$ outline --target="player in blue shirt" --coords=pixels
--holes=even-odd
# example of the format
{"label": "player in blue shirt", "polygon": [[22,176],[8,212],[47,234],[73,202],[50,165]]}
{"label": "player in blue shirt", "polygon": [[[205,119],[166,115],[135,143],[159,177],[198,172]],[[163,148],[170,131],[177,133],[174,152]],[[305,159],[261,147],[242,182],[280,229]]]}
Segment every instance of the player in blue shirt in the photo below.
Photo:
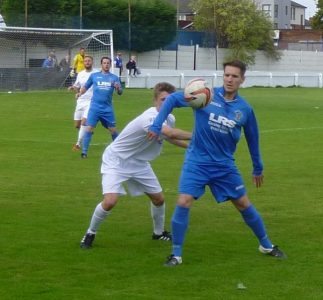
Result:
{"label": "player in blue shirt", "polygon": [[84,86],[80,90],[79,96],[85,93],[87,89],[93,86],[93,93],[88,114],[87,121],[88,130],[84,136],[81,158],[87,158],[88,149],[95,128],[98,122],[100,121],[102,125],[110,131],[113,141],[118,135],[116,128],[116,124],[112,100],[114,89],[120,96],[123,91],[119,77],[109,72],[110,71],[112,60],[108,57],[101,57],[101,71],[91,74]]}
{"label": "player in blue shirt", "polygon": [[[223,87],[214,89],[212,102],[204,108],[194,110],[195,123],[192,140],[187,150],[179,184],[179,195],[176,208],[172,217],[173,249],[172,255],[167,258],[165,266],[175,266],[182,263],[182,250],[185,234],[188,226],[190,209],[194,201],[204,194],[206,185],[208,186],[217,202],[231,201],[241,214],[245,222],[252,230],[260,242],[259,251],[265,254],[284,259],[284,254],[278,247],[273,245],[267,234],[262,218],[250,201],[247,195],[243,180],[235,164],[234,154],[243,127],[253,165],[253,181],[258,189],[263,183],[263,165],[259,148],[259,138],[257,122],[252,108],[243,98],[238,95],[238,90],[245,78],[246,64],[236,60],[224,64]],[[176,92],[167,98],[148,133],[148,139],[157,138],[163,122],[172,109],[178,107],[187,107],[188,105],[184,98],[183,92]]]}

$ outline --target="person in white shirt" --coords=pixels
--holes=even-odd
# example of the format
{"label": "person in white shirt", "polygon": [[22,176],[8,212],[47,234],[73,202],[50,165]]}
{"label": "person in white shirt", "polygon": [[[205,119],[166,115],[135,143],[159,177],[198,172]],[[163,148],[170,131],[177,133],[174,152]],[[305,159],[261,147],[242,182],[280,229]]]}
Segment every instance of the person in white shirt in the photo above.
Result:
{"label": "person in white shirt", "polygon": [[88,112],[90,103],[93,93],[92,87],[88,89],[85,93],[78,97],[78,92],[84,85],[88,79],[91,74],[98,71],[93,69],[93,58],[90,56],[84,56],[84,65],[85,69],[79,72],[77,76],[76,80],[74,84],[67,89],[76,91],[75,97],[76,101],[76,106],[74,114],[74,120],[75,128],[78,129],[78,133],[77,142],[74,144],[72,149],[75,151],[81,150],[81,144],[85,133],[87,129],[86,122]]}
{"label": "person in white shirt", "polygon": [[173,144],[186,149],[191,138],[192,133],[180,129],[174,128],[175,122],[175,117],[170,114],[162,127],[162,137],[158,140],[148,140],[147,135],[148,129],[151,125],[156,117],[163,102],[167,96],[175,91],[175,87],[167,82],[162,82],[155,85],[154,90],[154,107],[149,108],[127,125],[118,136],[105,150],[103,154],[101,167],[103,196],[103,201],[98,204],[95,209],[91,219],[90,225],[80,244],[81,248],[87,249],[91,247],[99,226],[110,213],[113,208],[117,203],[119,196],[126,194],[125,183],[131,196],[147,195],[151,201],[151,214],[153,221],[153,230],[152,239],[170,241],[172,237],[170,232],[166,231],[164,227],[165,219],[165,204],[164,197],[161,186],[150,164],[161,152],[163,141],[164,139]]}

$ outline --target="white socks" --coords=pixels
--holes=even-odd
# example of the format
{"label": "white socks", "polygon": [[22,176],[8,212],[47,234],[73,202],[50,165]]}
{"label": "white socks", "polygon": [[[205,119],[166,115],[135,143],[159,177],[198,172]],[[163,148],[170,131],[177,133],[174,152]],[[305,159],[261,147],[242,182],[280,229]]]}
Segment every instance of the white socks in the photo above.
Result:
{"label": "white socks", "polygon": [[92,216],[91,223],[90,221],[90,226],[87,232],[90,233],[95,234],[97,230],[100,225],[111,212],[112,211],[106,211],[102,208],[101,201],[96,207]]}
{"label": "white socks", "polygon": [[165,203],[162,204],[164,205],[159,206],[155,206],[151,201],[151,214],[153,221],[153,229],[154,233],[158,235],[162,234],[164,230],[165,220]]}
{"label": "white socks", "polygon": [[[153,229],[154,233],[158,235],[162,234],[164,230],[165,220],[165,202],[164,204],[160,206],[155,206],[151,201],[151,214],[153,221]],[[101,224],[111,212],[112,211],[106,211],[102,208],[101,201],[96,207],[93,214],[91,219],[90,226],[87,232],[90,233],[95,234]]]}
{"label": "white socks", "polygon": [[87,130],[87,127],[89,126],[83,125],[82,124],[78,132],[78,136],[77,145],[79,145],[80,146],[83,140],[84,135]]}

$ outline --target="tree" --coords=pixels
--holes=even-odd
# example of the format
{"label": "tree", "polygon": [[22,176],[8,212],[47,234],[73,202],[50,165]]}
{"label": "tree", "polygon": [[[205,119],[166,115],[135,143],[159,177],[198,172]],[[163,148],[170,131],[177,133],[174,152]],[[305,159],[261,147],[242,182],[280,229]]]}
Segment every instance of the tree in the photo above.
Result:
{"label": "tree", "polygon": [[[176,34],[176,10],[174,6],[163,0],[108,0],[93,0],[88,2],[87,9],[84,15],[84,26],[87,28],[94,28],[98,29],[105,28],[109,28],[113,29],[116,48],[127,48],[129,40],[129,25],[131,30],[131,39],[130,41],[131,49],[140,52],[158,49],[172,42]],[[130,1],[131,22],[129,23],[129,1]]]}
{"label": "tree", "polygon": [[[114,33],[114,42],[115,48],[122,49],[127,49],[130,43],[132,50],[140,52],[158,49],[172,42],[176,35],[176,10],[175,6],[164,0],[82,0],[83,17],[82,28],[87,29],[112,29]],[[28,0],[28,27],[69,28],[80,28],[80,19],[79,15],[80,9],[80,0]],[[7,25],[12,26],[25,26],[25,0],[1,0],[0,5],[0,9],[5,18]],[[131,10],[131,21],[129,24],[129,3]],[[129,27],[131,30],[130,42],[129,39]]]}
{"label": "tree", "polygon": [[318,0],[318,2],[316,6],[317,7],[317,11],[315,15],[311,18],[310,23],[312,28],[315,29],[323,29],[323,0]]}
{"label": "tree", "polygon": [[200,30],[212,31],[216,35],[219,46],[231,49],[231,54],[227,59],[237,58],[248,64],[254,64],[256,50],[264,50],[266,55],[276,60],[280,58],[280,53],[274,48],[272,24],[266,16],[260,11],[257,8],[253,1],[247,0],[231,1],[233,0],[195,0],[191,2],[191,6],[196,13],[194,21],[195,27]]}

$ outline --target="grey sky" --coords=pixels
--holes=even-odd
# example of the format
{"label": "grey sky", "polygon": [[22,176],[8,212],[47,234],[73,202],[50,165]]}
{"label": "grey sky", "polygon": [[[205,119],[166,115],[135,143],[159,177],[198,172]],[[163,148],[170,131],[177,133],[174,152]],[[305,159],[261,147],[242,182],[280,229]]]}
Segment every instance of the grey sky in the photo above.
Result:
{"label": "grey sky", "polygon": [[316,1],[314,0],[293,0],[293,1],[298,3],[307,7],[306,12],[305,18],[308,19],[314,15],[316,11]]}

